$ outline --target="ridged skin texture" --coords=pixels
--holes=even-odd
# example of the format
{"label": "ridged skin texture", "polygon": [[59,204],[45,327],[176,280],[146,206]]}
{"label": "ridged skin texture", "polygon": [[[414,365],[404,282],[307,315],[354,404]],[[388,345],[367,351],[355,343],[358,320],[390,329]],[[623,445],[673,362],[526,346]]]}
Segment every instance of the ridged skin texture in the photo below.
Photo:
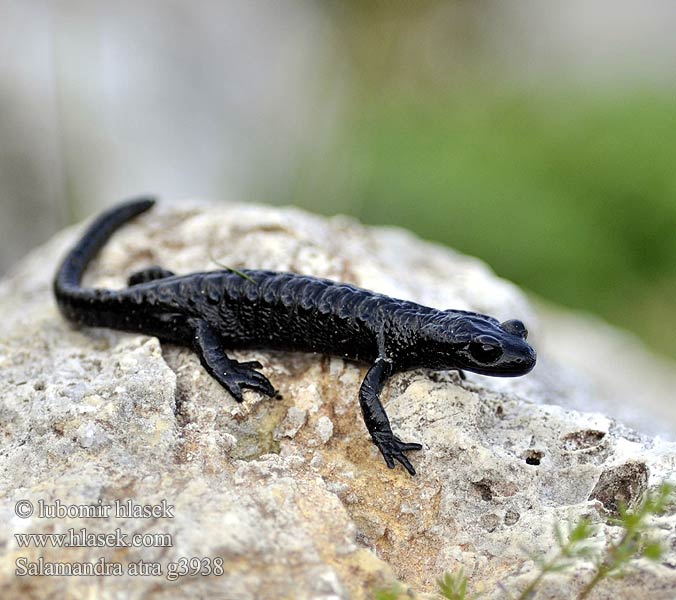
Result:
{"label": "ridged skin texture", "polygon": [[240,402],[243,387],[274,396],[274,386],[257,369],[262,366],[256,362],[240,363],[226,356],[224,348],[256,348],[317,352],[371,364],[358,396],[366,425],[390,469],[398,460],[412,475],[416,472],[404,452],[420,449],[421,444],[401,442],[393,433],[379,397],[383,384],[395,372],[418,367],[465,370],[496,376],[520,376],[532,370],[536,354],[526,340],[528,331],[518,319],[500,323],[492,317],[465,311],[443,311],[392,298],[343,283],[296,274],[254,270],[204,272],[178,276],[158,266],[131,275],[128,288],[120,290],[81,288],[80,282],[86,266],[116,229],[154,204],[153,199],[143,198],[123,203],[97,217],[65,259],[54,279],[54,293],[62,314],[75,323],[144,333],[162,340],[194,348],[205,368]]}

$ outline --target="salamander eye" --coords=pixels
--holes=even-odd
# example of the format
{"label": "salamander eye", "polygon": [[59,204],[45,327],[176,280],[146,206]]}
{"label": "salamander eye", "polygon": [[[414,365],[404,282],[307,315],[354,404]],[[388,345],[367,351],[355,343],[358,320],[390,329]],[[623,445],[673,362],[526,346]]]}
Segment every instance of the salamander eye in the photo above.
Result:
{"label": "salamander eye", "polygon": [[502,350],[497,339],[487,335],[481,335],[469,344],[469,351],[472,357],[478,362],[483,364],[495,362],[502,354]]}

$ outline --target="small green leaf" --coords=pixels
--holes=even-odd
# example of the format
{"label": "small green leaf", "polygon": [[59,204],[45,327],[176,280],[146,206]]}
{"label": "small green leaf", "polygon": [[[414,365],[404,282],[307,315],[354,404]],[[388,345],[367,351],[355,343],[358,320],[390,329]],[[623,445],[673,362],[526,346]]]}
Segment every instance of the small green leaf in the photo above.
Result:
{"label": "small green leaf", "polygon": [[595,532],[593,525],[591,521],[588,517],[583,517],[574,528],[571,532],[569,538],[570,542],[580,542],[588,539],[593,536]]}
{"label": "small green leaf", "polygon": [[442,596],[448,600],[467,600],[467,579],[464,574],[463,569],[462,568],[453,573],[445,572],[442,577],[437,580],[437,585]]}
{"label": "small green leaf", "polygon": [[226,265],[218,265],[221,266],[226,270],[243,278],[257,285],[257,282],[249,276],[243,272],[233,268],[225,266]]}
{"label": "small green leaf", "polygon": [[657,561],[661,559],[663,554],[663,549],[661,545],[657,542],[650,542],[644,546],[642,552],[643,556],[648,559],[653,561]]}
{"label": "small green leaf", "polygon": [[227,266],[217,260],[212,254],[211,247],[209,247],[208,251],[210,260],[220,267],[249,281],[257,285],[257,282],[249,276],[243,272],[239,270]]}
{"label": "small green leaf", "polygon": [[395,583],[387,587],[376,590],[374,596],[374,600],[399,600],[399,599],[403,593],[400,584]]}

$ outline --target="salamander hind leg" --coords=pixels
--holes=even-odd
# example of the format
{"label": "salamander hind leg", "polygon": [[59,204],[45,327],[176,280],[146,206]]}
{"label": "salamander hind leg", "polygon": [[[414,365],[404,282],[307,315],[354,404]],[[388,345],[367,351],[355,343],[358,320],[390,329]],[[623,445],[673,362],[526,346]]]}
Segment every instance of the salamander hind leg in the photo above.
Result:
{"label": "salamander hind leg", "polygon": [[248,388],[268,396],[274,396],[276,391],[268,379],[261,373],[255,370],[263,365],[256,361],[239,362],[228,357],[223,350],[221,337],[215,329],[204,320],[196,320],[195,325],[194,342],[193,346],[207,372],[215,379],[239,402],[243,402],[243,389]]}
{"label": "salamander hind leg", "polygon": [[128,286],[132,286],[176,275],[173,272],[158,266],[153,266],[138,271],[129,276],[127,283]]}
{"label": "salamander hind leg", "polygon": [[411,476],[417,474],[405,453],[409,451],[422,449],[422,445],[418,443],[410,443],[402,442],[392,431],[389,420],[380,400],[379,396],[385,381],[392,372],[392,364],[385,359],[378,359],[368,372],[360,388],[359,399],[365,423],[374,442],[380,451],[388,467],[392,469],[395,465],[395,460],[404,466]]}

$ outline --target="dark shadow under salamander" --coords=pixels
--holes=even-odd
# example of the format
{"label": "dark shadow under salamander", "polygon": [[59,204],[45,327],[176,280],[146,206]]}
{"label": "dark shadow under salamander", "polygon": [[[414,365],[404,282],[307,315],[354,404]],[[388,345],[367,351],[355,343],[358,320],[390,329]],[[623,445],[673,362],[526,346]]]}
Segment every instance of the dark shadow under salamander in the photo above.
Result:
{"label": "dark shadow under salamander", "polygon": [[487,315],[457,310],[438,310],[407,301],[395,299],[343,283],[297,274],[255,270],[206,272],[178,275],[156,266],[132,274],[128,288],[117,290],[80,287],[82,276],[89,262],[117,228],[154,205],[154,199],[142,198],[120,204],[95,219],[61,265],[54,280],[54,293],[63,316],[78,324],[105,327],[151,335],[165,341],[192,348],[200,358],[203,367],[240,403],[244,387],[272,397],[276,392],[269,380],[256,369],[262,368],[260,362],[239,362],[227,356],[224,349],[256,348],[324,353],[370,364],[358,393],[366,428],[391,469],[398,460],[412,476],[416,473],[405,452],[422,448],[421,444],[403,442],[395,435],[379,397],[385,381],[395,372],[421,367],[438,370],[466,370],[491,376],[518,376],[528,373],[535,365],[536,353],[526,340],[528,331],[520,320],[501,322]]}

